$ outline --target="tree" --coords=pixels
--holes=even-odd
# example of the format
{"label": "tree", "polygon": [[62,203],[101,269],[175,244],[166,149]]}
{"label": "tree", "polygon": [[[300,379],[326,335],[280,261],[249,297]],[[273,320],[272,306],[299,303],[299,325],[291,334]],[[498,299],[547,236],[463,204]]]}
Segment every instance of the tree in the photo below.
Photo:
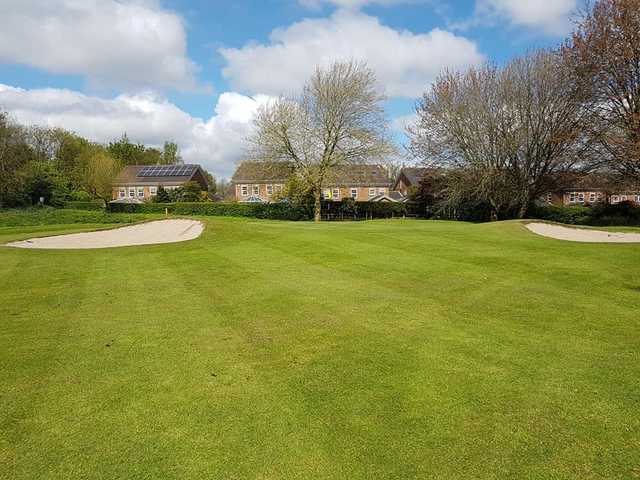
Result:
{"label": "tree", "polygon": [[141,144],[135,144],[130,141],[126,133],[125,132],[119,140],[109,143],[107,150],[110,156],[119,161],[120,164],[124,166],[129,165],[141,165],[145,164],[145,146]]}
{"label": "tree", "polygon": [[165,141],[162,156],[162,164],[179,164],[183,163],[181,156],[179,154],[179,148],[176,142],[169,141]]}
{"label": "tree", "polygon": [[582,95],[584,107],[592,114],[583,125],[592,138],[598,142],[609,165],[618,172],[640,179],[640,2],[636,0],[597,0],[591,10],[586,12],[578,22],[576,30],[562,48],[563,59],[572,72],[576,91]]}
{"label": "tree", "polygon": [[27,141],[27,137],[25,129],[14,121],[7,113],[0,111],[0,207],[17,206],[28,201],[24,192],[24,171],[29,162],[34,158],[33,152]]}
{"label": "tree", "polygon": [[111,200],[112,196],[113,181],[120,171],[121,167],[119,161],[115,159],[103,148],[99,146],[96,146],[83,152],[85,165],[84,186],[85,190],[90,193],[93,197],[103,200],[106,204]]}
{"label": "tree", "polygon": [[161,184],[158,188],[157,193],[153,200],[156,203],[169,203],[171,202],[171,198],[169,193]]}
{"label": "tree", "polygon": [[199,183],[191,181],[185,182],[182,186],[174,190],[176,194],[175,201],[188,202],[198,202],[202,201],[202,189]]}
{"label": "tree", "polygon": [[535,200],[547,192],[555,190],[566,172],[589,169],[590,165],[587,161],[590,145],[584,137],[582,127],[585,114],[570,82],[570,75],[555,52],[537,51],[510,61],[504,68],[488,65],[462,74],[447,72],[439,76],[417,106],[418,124],[408,130],[411,141],[410,150],[426,163],[456,171],[456,175],[449,175],[448,194],[467,199],[472,198],[490,203],[493,219],[515,216],[524,217]]}
{"label": "tree", "polygon": [[363,163],[381,159],[394,150],[387,138],[387,124],[382,104],[385,97],[378,90],[374,73],[365,63],[352,62],[335,63],[327,69],[319,68],[304,87],[301,95],[296,98],[281,98],[261,108],[255,118],[255,134],[250,138],[251,154],[255,159],[267,162],[286,162],[292,165],[296,174],[311,188],[314,196],[314,217],[317,222],[321,220],[321,196],[324,185],[331,181],[332,170],[339,165]]}

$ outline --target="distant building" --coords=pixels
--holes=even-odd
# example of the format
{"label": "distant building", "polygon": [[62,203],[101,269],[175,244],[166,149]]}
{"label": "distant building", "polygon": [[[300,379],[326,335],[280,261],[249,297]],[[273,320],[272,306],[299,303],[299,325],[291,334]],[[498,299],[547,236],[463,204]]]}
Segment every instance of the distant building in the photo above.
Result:
{"label": "distant building", "polygon": [[[352,198],[358,201],[369,201],[381,195],[389,195],[391,185],[386,168],[379,165],[343,165],[333,169],[329,174],[322,195],[325,200],[339,201],[345,198]],[[291,165],[284,163],[241,162],[232,178],[233,191],[238,202],[270,202],[279,194],[283,192],[286,184],[293,173]]]}
{"label": "distant building", "polygon": [[640,205],[640,185],[634,185],[630,183],[627,185],[619,185],[619,183],[614,181],[609,181],[604,177],[593,174],[574,178],[570,187],[546,194],[541,200],[541,203],[551,205],[577,206],[582,205],[590,205],[600,203],[606,203],[615,204],[626,201],[634,202]]}
{"label": "distant building", "polygon": [[137,165],[131,165],[124,168],[113,183],[112,196],[113,200],[133,199],[148,200],[155,196],[160,186],[167,190],[178,188],[187,182],[197,182],[204,191],[208,190],[208,183],[203,169],[198,165],[151,165],[147,166]]}
{"label": "distant building", "polygon": [[412,189],[416,189],[419,187],[420,183],[426,175],[433,171],[433,168],[423,167],[403,167],[400,171],[393,187],[393,190],[400,192],[403,196],[407,197],[410,193]]}

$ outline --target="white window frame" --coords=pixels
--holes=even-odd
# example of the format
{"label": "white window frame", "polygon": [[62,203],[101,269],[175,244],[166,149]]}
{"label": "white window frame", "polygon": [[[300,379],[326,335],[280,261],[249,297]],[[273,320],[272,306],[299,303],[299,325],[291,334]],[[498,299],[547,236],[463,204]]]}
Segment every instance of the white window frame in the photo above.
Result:
{"label": "white window frame", "polygon": [[136,191],[135,187],[129,187],[128,192],[129,198],[135,198],[136,192]]}
{"label": "white window frame", "polygon": [[376,189],[374,188],[369,188],[368,191],[368,196],[371,198],[376,196]]}
{"label": "white window frame", "polygon": [[569,195],[569,203],[576,203],[577,197],[577,196],[576,192],[570,192]]}
{"label": "white window frame", "polygon": [[144,198],[144,187],[137,187],[137,197],[140,198]]}
{"label": "white window frame", "polygon": [[386,189],[384,188],[379,188],[378,190],[378,194],[385,195],[387,194]]}
{"label": "white window frame", "polygon": [[272,184],[267,184],[266,187],[266,191],[268,196],[272,196],[274,192],[274,189]]}
{"label": "white window frame", "polygon": [[585,197],[584,192],[580,192],[579,194],[578,192],[578,203],[584,203],[585,199]]}
{"label": "white window frame", "polygon": [[616,204],[619,203],[619,196],[617,195],[612,195],[611,198],[611,202],[612,204]]}
{"label": "white window frame", "polygon": [[118,197],[122,199],[125,198],[126,198],[127,192],[125,188],[120,188],[119,190]]}
{"label": "white window frame", "polygon": [[351,188],[350,190],[350,194],[351,198],[356,199],[358,195],[358,191],[357,188]]}
{"label": "white window frame", "polygon": [[327,188],[326,188],[322,190],[322,198],[326,200],[330,198],[331,194],[331,190]]}
{"label": "white window frame", "polygon": [[333,188],[332,191],[332,196],[334,200],[336,200],[340,199],[340,189],[338,188]]}
{"label": "white window frame", "polygon": [[257,196],[259,196],[260,192],[260,185],[258,184],[253,184],[251,189],[252,193],[252,195]]}
{"label": "white window frame", "polygon": [[245,184],[241,185],[240,186],[240,190],[242,198],[243,197],[248,197],[249,195],[249,186]]}
{"label": "white window frame", "polygon": [[595,203],[596,201],[596,193],[594,192],[590,192],[589,195],[589,203]]}
{"label": "white window frame", "polygon": [[154,186],[150,187],[149,188],[150,196],[156,196],[157,194],[157,187],[152,187]]}
{"label": "white window frame", "polygon": [[636,195],[635,198],[636,203],[640,203],[640,194],[638,195]]}

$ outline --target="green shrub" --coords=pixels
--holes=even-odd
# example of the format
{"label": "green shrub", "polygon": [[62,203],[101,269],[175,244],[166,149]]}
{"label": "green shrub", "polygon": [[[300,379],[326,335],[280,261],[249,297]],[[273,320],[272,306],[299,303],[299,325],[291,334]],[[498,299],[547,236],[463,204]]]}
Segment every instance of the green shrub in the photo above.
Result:
{"label": "green shrub", "polygon": [[538,206],[531,209],[530,216],[533,218],[541,219],[560,223],[578,225],[587,225],[592,223],[593,219],[593,209],[589,207],[575,206]]}
{"label": "green shrub", "polygon": [[239,217],[248,217],[265,219],[284,220],[306,220],[310,218],[307,210],[303,207],[297,206],[287,203],[240,203],[218,202],[201,202],[199,203],[176,203],[173,213],[180,215],[226,216]]}
{"label": "green shrub", "polygon": [[107,208],[109,212],[114,213],[165,213],[167,210],[169,214],[173,212],[176,204],[172,203],[147,203],[139,204],[117,203],[110,203]]}

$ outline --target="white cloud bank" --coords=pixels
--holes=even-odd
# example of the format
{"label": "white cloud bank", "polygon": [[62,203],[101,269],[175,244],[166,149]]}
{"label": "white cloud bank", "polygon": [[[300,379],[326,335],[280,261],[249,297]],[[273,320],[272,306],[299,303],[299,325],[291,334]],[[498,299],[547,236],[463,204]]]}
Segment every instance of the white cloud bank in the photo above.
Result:
{"label": "white cloud bank", "polygon": [[106,142],[119,138],[125,131],[133,141],[139,141],[148,145],[162,146],[164,140],[175,140],[179,145],[185,162],[199,163],[218,176],[230,177],[237,161],[242,158],[244,151],[244,142],[250,131],[252,118],[259,106],[269,101],[269,97],[260,95],[253,98],[230,92],[222,93],[219,97],[212,117],[205,121],[191,116],[167,100],[151,93],[131,95],[123,94],[111,99],[104,99],[69,90],[53,89],[39,89],[27,90],[0,84],[0,110],[8,110],[20,123],[46,125],[66,128],[94,141]]}
{"label": "white cloud bank", "polygon": [[566,33],[571,29],[570,17],[577,7],[577,0],[477,0],[476,11],[480,17],[497,19],[502,18],[507,19],[513,26],[521,26],[543,30],[548,35],[561,35]]}
{"label": "white cloud bank", "polygon": [[193,90],[198,87],[194,76],[198,67],[187,57],[185,27],[180,16],[162,8],[154,0],[1,0],[0,5],[1,26],[0,31],[0,62],[21,64],[42,69],[52,73],[81,75],[97,86],[125,88],[170,88],[180,90]]}
{"label": "white cloud bank", "polygon": [[[296,92],[312,73],[316,65],[327,65],[336,60],[363,59],[375,70],[381,83],[389,96],[413,98],[420,95],[443,68],[463,69],[481,62],[485,59],[474,42],[445,30],[435,29],[427,33],[417,34],[407,31],[399,31],[381,24],[377,18],[357,11],[339,9],[327,18],[305,19],[284,29],[275,29],[270,36],[270,43],[266,45],[251,43],[241,48],[223,48],[218,50],[227,62],[222,74],[238,89],[275,95]],[[359,4],[364,2],[345,0],[340,2]]]}

